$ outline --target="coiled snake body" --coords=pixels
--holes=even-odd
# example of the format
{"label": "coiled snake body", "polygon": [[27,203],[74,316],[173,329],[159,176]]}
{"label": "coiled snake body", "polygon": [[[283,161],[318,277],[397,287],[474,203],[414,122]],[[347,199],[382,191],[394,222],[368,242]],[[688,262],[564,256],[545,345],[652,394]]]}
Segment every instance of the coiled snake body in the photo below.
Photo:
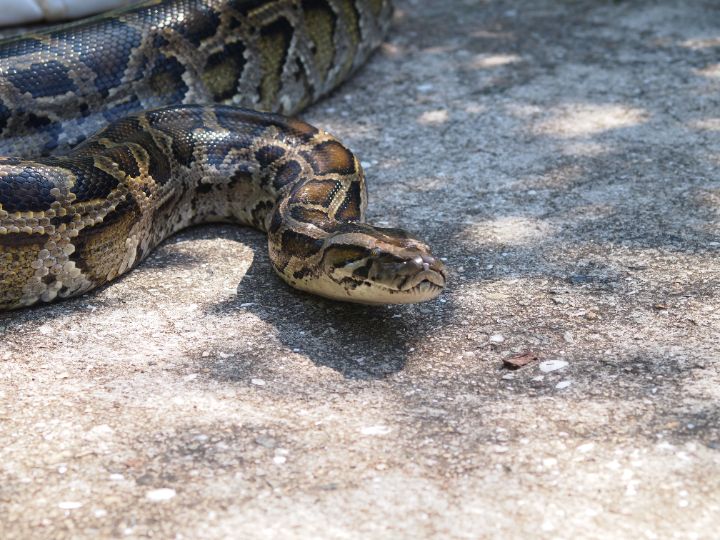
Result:
{"label": "coiled snake body", "polygon": [[363,173],[356,157],[333,137],[299,120],[238,107],[291,114],[333,89],[365,60],[384,34],[391,10],[388,0],[150,0],[128,10],[0,42],[0,154],[23,156],[0,158],[0,309],[10,309],[83,293],[109,281],[135,266],[163,239],[187,225],[216,221],[243,223],[267,231],[272,266],[291,286],[335,299],[372,303],[413,303],[435,297],[445,285],[445,269],[424,244],[395,229],[382,229],[363,223],[367,199]]}

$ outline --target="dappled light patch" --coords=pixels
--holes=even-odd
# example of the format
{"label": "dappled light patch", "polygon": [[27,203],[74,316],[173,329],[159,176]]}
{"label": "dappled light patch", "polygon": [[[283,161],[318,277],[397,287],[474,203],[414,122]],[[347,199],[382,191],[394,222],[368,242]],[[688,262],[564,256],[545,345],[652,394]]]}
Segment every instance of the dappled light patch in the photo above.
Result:
{"label": "dappled light patch", "polygon": [[707,78],[714,79],[720,79],[720,64],[712,64],[701,69],[696,70],[696,73]]}
{"label": "dappled light patch", "polygon": [[469,62],[469,66],[476,69],[485,69],[498,67],[519,62],[523,59],[519,56],[514,54],[478,54]]}
{"label": "dappled light patch", "polygon": [[685,47],[692,50],[699,50],[713,48],[720,46],[720,38],[716,37],[708,37],[704,38],[693,38],[685,40],[680,42],[680,46]]}
{"label": "dappled light patch", "polygon": [[553,233],[553,226],[546,221],[522,216],[503,216],[490,220],[482,221],[472,224],[466,229],[465,234],[471,239],[482,244],[491,243],[506,245],[524,245],[546,237]]}
{"label": "dappled light patch", "polygon": [[694,121],[690,123],[691,128],[702,131],[720,131],[720,118],[707,118]]}
{"label": "dappled light patch", "polygon": [[599,134],[613,130],[637,126],[644,123],[647,118],[647,113],[643,109],[617,104],[601,104],[573,103],[562,105],[550,111],[549,118],[539,123],[536,128],[540,133],[563,138],[590,136]]}
{"label": "dappled light patch", "polygon": [[432,125],[445,124],[449,118],[448,111],[444,109],[440,109],[436,110],[428,111],[422,113],[419,117],[418,120],[419,123],[425,125]]}

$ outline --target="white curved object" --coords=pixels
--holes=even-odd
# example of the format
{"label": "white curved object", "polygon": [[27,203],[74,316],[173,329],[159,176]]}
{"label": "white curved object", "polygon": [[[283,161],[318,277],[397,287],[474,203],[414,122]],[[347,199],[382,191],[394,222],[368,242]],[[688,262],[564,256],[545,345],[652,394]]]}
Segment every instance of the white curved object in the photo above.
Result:
{"label": "white curved object", "polygon": [[0,0],[0,26],[5,26],[44,21],[51,21],[77,18],[123,6],[137,2],[139,0]]}

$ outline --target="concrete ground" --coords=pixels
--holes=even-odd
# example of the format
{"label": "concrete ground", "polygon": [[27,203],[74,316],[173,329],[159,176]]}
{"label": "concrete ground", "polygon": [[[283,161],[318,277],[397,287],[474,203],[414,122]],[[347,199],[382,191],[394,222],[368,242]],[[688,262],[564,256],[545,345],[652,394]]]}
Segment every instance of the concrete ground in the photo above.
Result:
{"label": "concrete ground", "polygon": [[[271,273],[263,234],[229,226],[196,228],[170,239],[140,269],[101,291],[53,306],[0,315],[0,538],[15,538],[607,538],[717,538],[720,521],[720,173],[720,9],[715,1],[401,1],[390,41],[356,78],[305,114],[307,119],[342,137],[368,166],[372,222],[418,230],[447,261],[453,276],[441,300],[416,306],[372,308],[334,303],[290,290]],[[514,371],[503,367],[503,360],[526,351],[540,359]]]}

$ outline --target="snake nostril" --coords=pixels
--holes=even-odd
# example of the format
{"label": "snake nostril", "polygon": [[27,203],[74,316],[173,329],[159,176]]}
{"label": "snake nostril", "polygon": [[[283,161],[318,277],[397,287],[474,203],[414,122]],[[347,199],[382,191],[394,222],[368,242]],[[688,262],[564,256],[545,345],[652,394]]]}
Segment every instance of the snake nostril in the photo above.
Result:
{"label": "snake nostril", "polygon": [[430,255],[421,255],[422,259],[424,263],[425,264],[431,267],[437,264],[437,259],[434,257]]}

